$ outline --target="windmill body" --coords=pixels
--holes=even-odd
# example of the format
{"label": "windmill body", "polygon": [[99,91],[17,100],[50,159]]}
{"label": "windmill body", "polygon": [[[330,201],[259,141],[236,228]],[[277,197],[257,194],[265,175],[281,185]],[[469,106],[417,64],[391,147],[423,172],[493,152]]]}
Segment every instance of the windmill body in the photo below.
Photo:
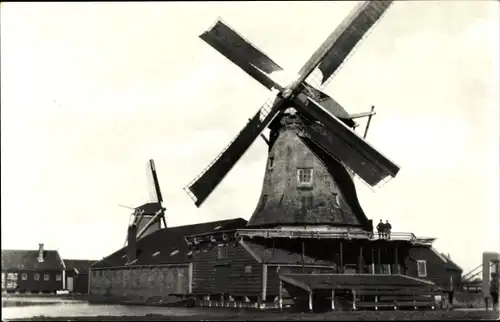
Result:
{"label": "windmill body", "polygon": [[255,210],[248,223],[249,227],[285,228],[291,226],[344,227],[363,229],[369,229],[370,224],[359,203],[352,178],[344,166],[330,156],[317,146],[300,137],[297,133],[303,130],[304,124],[299,114],[294,112],[294,109],[289,109],[280,117],[275,120],[270,126],[269,152],[266,166],[262,192]]}
{"label": "windmill body", "polygon": [[[126,207],[133,209],[132,219],[128,226],[134,226],[134,232],[136,232],[135,240],[145,237],[161,229],[163,224],[164,228],[167,228],[165,217],[165,210],[167,209],[162,206],[163,199],[154,162],[151,158],[148,163],[148,173],[154,189],[156,201],[146,203],[136,208]],[[127,233],[125,244],[127,244],[130,239],[129,233]]]}

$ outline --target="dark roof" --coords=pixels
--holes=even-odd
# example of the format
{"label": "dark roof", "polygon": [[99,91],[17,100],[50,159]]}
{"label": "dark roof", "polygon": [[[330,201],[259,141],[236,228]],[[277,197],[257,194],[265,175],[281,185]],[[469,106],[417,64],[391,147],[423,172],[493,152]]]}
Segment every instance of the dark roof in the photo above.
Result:
{"label": "dark roof", "polygon": [[[166,228],[161,229],[137,241],[137,261],[132,265],[144,265],[167,264],[185,263],[190,262],[188,255],[189,250],[186,242],[184,236],[199,234],[216,230],[230,230],[242,228],[246,226],[247,220],[240,218],[210,222]],[[91,267],[96,268],[124,266],[127,261],[127,248],[125,247],[102,259]]]}
{"label": "dark roof", "polygon": [[366,288],[390,289],[395,288],[402,287],[406,288],[411,287],[431,287],[435,285],[432,282],[411,277],[403,275],[360,274],[355,274],[351,275],[347,274],[280,274],[280,279],[286,282],[299,286],[306,286],[313,290],[339,288],[351,288],[355,289]]}
{"label": "dark roof", "polygon": [[442,253],[441,254],[445,257],[446,261],[446,265],[447,269],[452,270],[460,271],[462,272],[464,270],[453,261],[449,256]]}
{"label": "dark roof", "polygon": [[64,261],[67,270],[75,270],[75,269],[80,273],[88,273],[89,267],[98,261],[96,260],[76,260],[64,259]]}
{"label": "dark roof", "polygon": [[44,250],[44,259],[42,263],[38,261],[39,250],[2,250],[2,270],[60,270],[64,269],[64,264],[57,250]]}
{"label": "dark roof", "polygon": [[429,252],[433,254],[441,260],[444,265],[446,269],[451,270],[458,271],[462,272],[463,270],[449,257],[443,253],[437,252],[439,251],[432,246],[430,247],[425,247]]}
{"label": "dark roof", "polygon": [[150,202],[137,207],[138,210],[143,210],[145,214],[155,214],[160,208],[161,210],[161,205],[157,202]]}

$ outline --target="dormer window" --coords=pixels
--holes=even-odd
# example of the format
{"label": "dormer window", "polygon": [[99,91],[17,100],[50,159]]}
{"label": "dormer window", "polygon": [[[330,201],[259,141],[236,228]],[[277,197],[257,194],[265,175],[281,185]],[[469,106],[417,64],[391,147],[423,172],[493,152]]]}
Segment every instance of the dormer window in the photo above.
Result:
{"label": "dormer window", "polygon": [[298,184],[300,185],[304,184],[309,185],[311,185],[313,181],[313,169],[311,168],[302,168],[297,170],[297,174]]}
{"label": "dormer window", "polygon": [[159,255],[160,253],[160,251],[155,252],[152,256],[154,257]]}

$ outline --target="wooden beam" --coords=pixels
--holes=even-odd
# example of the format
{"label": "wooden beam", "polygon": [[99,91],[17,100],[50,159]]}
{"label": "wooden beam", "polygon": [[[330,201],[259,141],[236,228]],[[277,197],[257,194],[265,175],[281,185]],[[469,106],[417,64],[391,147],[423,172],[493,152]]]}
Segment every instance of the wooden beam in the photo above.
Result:
{"label": "wooden beam", "polygon": [[398,274],[402,273],[400,271],[400,268],[398,256],[398,249],[396,246],[394,249],[395,262],[396,266],[396,273]]}
{"label": "wooden beam", "polygon": [[375,262],[374,249],[372,245],[371,252],[371,260],[372,270],[372,274],[375,274]]}
{"label": "wooden beam", "polygon": [[313,310],[313,293],[311,289],[309,292],[309,309],[311,313]]}
{"label": "wooden beam", "polygon": [[88,278],[88,294],[91,294],[92,278],[92,269],[93,268],[89,267]]}
{"label": "wooden beam", "polygon": [[344,242],[340,241],[340,273],[343,273],[344,272],[343,257],[343,243]]}
{"label": "wooden beam", "polygon": [[335,308],[335,291],[336,290],[332,289],[331,296],[331,308],[334,312]]}
{"label": "wooden beam", "polygon": [[302,250],[302,273],[305,273],[305,248],[304,241],[302,238],[301,242]]}
{"label": "wooden beam", "polygon": [[380,270],[382,270],[381,255],[380,252],[380,247],[377,247],[378,263],[377,262],[378,266],[379,264]]}
{"label": "wooden beam", "polygon": [[283,302],[283,294],[282,296],[283,290],[283,282],[280,278],[279,281],[279,297],[278,301],[279,303],[279,307],[280,311],[282,310]]}
{"label": "wooden beam", "polygon": [[363,267],[364,269],[363,261],[364,263],[363,256],[363,247],[361,244],[360,249],[358,261],[358,273],[362,274],[363,272],[364,274]]}
{"label": "wooden beam", "polygon": [[353,302],[352,306],[353,310],[356,310],[356,290],[352,289],[352,296]]}
{"label": "wooden beam", "polygon": [[263,133],[259,135],[261,136],[261,137],[269,147],[270,143],[269,141]]}
{"label": "wooden beam", "polygon": [[191,263],[189,264],[188,273],[188,283],[189,281],[188,288],[188,293],[191,294],[192,294],[193,290],[193,263]]}
{"label": "wooden beam", "polygon": [[263,302],[266,300],[267,286],[267,266],[266,264],[262,264],[262,289],[261,298]]}

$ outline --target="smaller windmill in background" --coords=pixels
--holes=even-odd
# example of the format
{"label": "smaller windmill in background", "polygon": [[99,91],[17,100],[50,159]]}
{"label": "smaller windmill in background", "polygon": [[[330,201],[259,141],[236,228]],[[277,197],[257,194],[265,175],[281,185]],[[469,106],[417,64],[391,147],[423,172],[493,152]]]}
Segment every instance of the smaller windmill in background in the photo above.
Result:
{"label": "smaller windmill in background", "polygon": [[134,211],[131,215],[131,219],[129,222],[129,226],[135,226],[137,232],[136,239],[138,240],[162,228],[162,222],[165,229],[167,226],[165,216],[166,207],[165,209],[162,204],[163,200],[156,170],[154,160],[150,159],[148,165],[148,176],[152,182],[151,186],[154,187],[153,192],[153,196],[154,201],[146,203],[136,208],[120,205],[119,206],[131,209]]}

